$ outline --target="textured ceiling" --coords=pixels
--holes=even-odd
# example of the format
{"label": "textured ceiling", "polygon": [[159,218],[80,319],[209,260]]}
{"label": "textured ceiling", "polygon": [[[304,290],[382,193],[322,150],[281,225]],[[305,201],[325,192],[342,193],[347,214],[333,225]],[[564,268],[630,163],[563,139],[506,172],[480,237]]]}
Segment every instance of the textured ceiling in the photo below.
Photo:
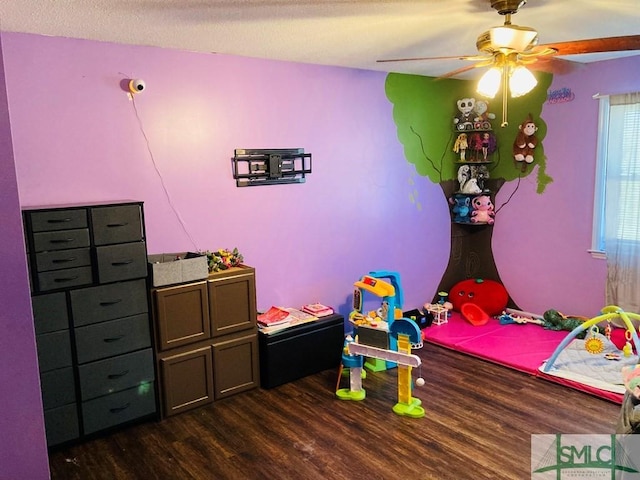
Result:
{"label": "textured ceiling", "polygon": [[[230,54],[271,59],[436,76],[467,65],[468,61],[456,59],[390,63],[376,63],[377,59],[412,57],[471,55],[476,53],[475,42],[478,35],[489,28],[503,23],[503,18],[491,8],[489,0],[326,0],[322,1],[258,0],[0,0],[0,27],[2,31],[21,32],[170,48],[201,52]],[[640,34],[640,0],[529,0],[512,19],[514,24],[529,26],[539,31],[540,43],[552,43],[579,39]],[[590,54],[564,58],[583,62],[604,60],[621,54]],[[640,51],[624,53],[639,55]]]}

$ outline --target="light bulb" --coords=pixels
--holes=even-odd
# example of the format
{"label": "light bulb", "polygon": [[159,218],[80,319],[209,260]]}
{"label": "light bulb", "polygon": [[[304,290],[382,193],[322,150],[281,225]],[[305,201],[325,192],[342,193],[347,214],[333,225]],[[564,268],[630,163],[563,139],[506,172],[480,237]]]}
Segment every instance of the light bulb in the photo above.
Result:
{"label": "light bulb", "polygon": [[478,83],[476,91],[481,95],[489,98],[493,98],[496,94],[500,87],[502,73],[500,68],[494,67],[483,74]]}
{"label": "light bulb", "polygon": [[537,81],[535,77],[528,69],[523,66],[517,66],[513,71],[510,77],[509,83],[509,87],[512,97],[518,97],[526,94],[532,90],[537,85]]}

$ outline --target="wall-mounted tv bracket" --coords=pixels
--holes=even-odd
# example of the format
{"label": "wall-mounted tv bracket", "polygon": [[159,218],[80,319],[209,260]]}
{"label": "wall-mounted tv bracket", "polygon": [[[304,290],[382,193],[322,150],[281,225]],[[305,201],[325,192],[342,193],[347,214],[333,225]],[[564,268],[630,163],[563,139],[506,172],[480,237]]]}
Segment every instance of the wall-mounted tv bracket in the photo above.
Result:
{"label": "wall-mounted tv bracket", "polygon": [[311,153],[304,153],[304,148],[294,149],[235,149],[233,159],[233,175],[238,187],[278,184],[305,183],[305,175],[312,172],[311,162],[312,158]]}

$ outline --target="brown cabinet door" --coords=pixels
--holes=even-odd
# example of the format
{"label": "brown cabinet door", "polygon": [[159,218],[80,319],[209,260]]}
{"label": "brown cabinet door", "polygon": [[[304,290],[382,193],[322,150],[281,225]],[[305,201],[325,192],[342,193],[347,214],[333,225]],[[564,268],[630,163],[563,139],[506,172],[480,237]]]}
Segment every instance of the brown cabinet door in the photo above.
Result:
{"label": "brown cabinet door", "polygon": [[234,274],[217,278],[213,275],[209,277],[208,284],[209,310],[211,320],[212,336],[216,337],[256,327],[256,307],[255,274],[242,272],[235,275]]}
{"label": "brown cabinet door", "polygon": [[257,333],[221,341],[213,344],[214,383],[215,389],[215,399],[218,400],[259,386],[259,355]]}
{"label": "brown cabinet door", "polygon": [[206,281],[180,286],[156,289],[152,292],[154,296],[155,319],[158,331],[158,349],[164,350],[194,343],[211,338],[211,331],[207,298],[207,288]]}
{"label": "brown cabinet door", "polygon": [[160,365],[162,384],[162,396],[164,416],[169,416],[213,402],[214,398],[212,362],[212,351],[210,345],[202,348],[171,356],[160,359]]}

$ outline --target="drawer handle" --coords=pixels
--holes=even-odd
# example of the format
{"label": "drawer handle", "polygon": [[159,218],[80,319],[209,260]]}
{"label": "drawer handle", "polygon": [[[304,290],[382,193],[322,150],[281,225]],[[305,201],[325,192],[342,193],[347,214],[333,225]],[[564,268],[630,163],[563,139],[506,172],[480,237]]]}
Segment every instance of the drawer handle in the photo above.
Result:
{"label": "drawer handle", "polygon": [[118,299],[116,300],[108,301],[104,301],[99,303],[100,306],[109,306],[120,303],[122,300],[123,299]]}
{"label": "drawer handle", "polygon": [[123,377],[129,373],[129,370],[128,370],[123,371],[123,372],[115,374],[110,374],[106,377],[111,380],[117,379]]}
{"label": "drawer handle", "polygon": [[60,259],[56,259],[52,260],[52,263],[56,264],[72,262],[78,259],[76,258],[78,257],[68,257],[70,258]]}
{"label": "drawer handle", "polygon": [[73,242],[76,240],[73,238],[66,238],[64,239],[54,239],[50,240],[50,243],[54,244],[69,243]]}
{"label": "drawer handle", "polygon": [[65,223],[71,222],[72,219],[70,218],[64,218],[62,219],[48,219],[47,222],[48,223],[52,224]]}
{"label": "drawer handle", "polygon": [[110,409],[110,412],[113,413],[118,413],[123,411],[130,407],[130,403],[128,403],[120,407],[115,407]]}
{"label": "drawer handle", "polygon": [[112,343],[120,340],[125,337],[125,335],[121,335],[116,337],[111,337],[103,339],[104,342],[107,343]]}
{"label": "drawer handle", "polygon": [[78,279],[78,276],[74,276],[72,277],[57,278],[53,281],[57,283],[62,283],[72,281]]}
{"label": "drawer handle", "polygon": [[116,262],[112,262],[112,266],[122,266],[131,264],[134,261],[131,259],[129,260],[120,261]]}
{"label": "drawer handle", "polygon": [[123,222],[125,223],[113,223],[107,224],[107,227],[110,228],[123,227],[128,225],[128,222]]}

